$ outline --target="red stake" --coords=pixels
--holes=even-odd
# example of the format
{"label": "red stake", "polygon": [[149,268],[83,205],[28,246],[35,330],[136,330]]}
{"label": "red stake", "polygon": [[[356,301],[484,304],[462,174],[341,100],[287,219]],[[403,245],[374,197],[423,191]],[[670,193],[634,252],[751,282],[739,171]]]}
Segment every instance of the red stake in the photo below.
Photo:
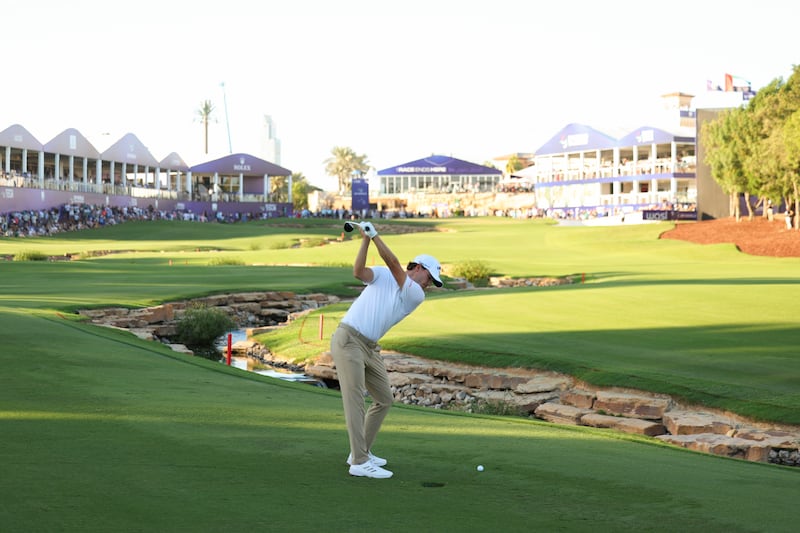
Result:
{"label": "red stake", "polygon": [[227,345],[227,365],[229,366],[231,365],[232,347],[232,334],[230,333],[228,334]]}

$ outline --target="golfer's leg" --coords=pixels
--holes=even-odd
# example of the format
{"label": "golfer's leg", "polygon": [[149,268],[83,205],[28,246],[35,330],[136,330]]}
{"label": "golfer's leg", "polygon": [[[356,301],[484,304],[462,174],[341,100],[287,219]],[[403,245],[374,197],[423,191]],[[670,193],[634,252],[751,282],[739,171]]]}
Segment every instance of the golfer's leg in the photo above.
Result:
{"label": "golfer's leg", "polygon": [[383,359],[380,355],[379,350],[374,350],[369,356],[366,367],[366,387],[372,399],[372,404],[367,411],[364,432],[365,441],[367,450],[371,449],[382,424],[393,402],[390,383]]}
{"label": "golfer's leg", "polygon": [[368,460],[368,447],[365,441],[365,413],[364,392],[365,388],[363,352],[359,343],[350,340],[351,335],[347,330],[337,329],[332,338],[332,356],[336,365],[350,445],[351,452],[353,456],[353,464],[362,464]]}

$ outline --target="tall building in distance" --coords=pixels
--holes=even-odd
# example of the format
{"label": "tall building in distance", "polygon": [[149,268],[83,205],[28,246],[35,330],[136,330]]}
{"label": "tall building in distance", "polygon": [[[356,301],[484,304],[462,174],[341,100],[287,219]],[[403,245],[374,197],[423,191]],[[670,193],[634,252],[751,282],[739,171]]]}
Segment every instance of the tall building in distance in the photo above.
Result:
{"label": "tall building in distance", "polygon": [[264,119],[262,143],[264,147],[266,157],[266,160],[271,162],[277,165],[281,165],[281,158],[280,141],[277,137],[276,127],[274,121],[270,115],[264,115]]}

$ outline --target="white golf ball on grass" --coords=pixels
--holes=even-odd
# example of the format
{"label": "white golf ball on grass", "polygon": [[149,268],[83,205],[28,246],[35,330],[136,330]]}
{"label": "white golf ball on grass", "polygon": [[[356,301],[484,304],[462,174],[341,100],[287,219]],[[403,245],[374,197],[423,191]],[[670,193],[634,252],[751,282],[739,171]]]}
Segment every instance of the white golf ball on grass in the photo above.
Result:
{"label": "white golf ball on grass", "polygon": [[484,471],[484,466],[482,465],[478,465],[477,467],[477,471],[480,472]]}

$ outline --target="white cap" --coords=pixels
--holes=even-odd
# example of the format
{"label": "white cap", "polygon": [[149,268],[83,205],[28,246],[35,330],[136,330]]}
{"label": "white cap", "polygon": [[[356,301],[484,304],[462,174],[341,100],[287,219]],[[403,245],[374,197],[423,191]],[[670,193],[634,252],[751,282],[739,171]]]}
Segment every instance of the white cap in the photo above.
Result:
{"label": "white cap", "polygon": [[420,265],[428,271],[433,279],[434,283],[437,287],[442,287],[443,283],[441,280],[441,266],[437,259],[430,255],[422,254],[414,258],[412,262]]}

